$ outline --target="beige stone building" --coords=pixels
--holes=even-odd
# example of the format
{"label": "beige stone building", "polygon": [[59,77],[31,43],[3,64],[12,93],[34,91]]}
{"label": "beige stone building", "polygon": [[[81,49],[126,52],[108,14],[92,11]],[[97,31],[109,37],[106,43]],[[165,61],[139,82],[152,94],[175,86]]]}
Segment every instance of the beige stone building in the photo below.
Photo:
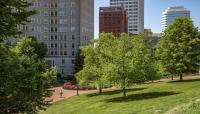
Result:
{"label": "beige stone building", "polygon": [[38,40],[38,41],[42,42],[47,46],[48,50],[46,57],[46,59],[50,67],[56,67],[58,72],[63,76],[69,76],[73,75],[74,69],[74,62],[76,53],[80,46],[84,46],[89,44],[91,40],[94,36],[94,0],[29,0],[34,4],[29,8],[37,11],[37,14],[32,16],[29,18],[30,22],[26,25],[18,27],[25,33],[23,34],[30,36],[35,36]]}

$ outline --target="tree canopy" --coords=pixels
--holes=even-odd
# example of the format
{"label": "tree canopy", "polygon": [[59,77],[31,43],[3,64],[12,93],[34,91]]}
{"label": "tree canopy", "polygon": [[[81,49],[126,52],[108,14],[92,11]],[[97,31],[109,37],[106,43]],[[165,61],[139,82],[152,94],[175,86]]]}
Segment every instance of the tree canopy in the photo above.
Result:
{"label": "tree canopy", "polygon": [[17,28],[18,25],[21,25],[26,23],[27,21],[28,23],[28,17],[35,13],[35,11],[32,11],[28,10],[28,7],[32,4],[25,0],[0,0],[0,27],[0,42],[2,42],[7,38],[17,35],[21,33]]}
{"label": "tree canopy", "polygon": [[1,60],[1,65],[5,65],[1,67],[0,68],[1,73],[0,80],[1,80],[0,87],[0,96],[1,94],[0,103],[0,112],[3,113],[37,113],[39,109],[44,109],[48,104],[50,102],[45,100],[45,97],[49,97],[51,95],[51,91],[49,89],[52,85],[54,81],[56,72],[54,69],[47,69],[47,66],[45,61],[44,58],[38,58],[38,56],[35,52],[36,48],[31,44],[37,42],[32,42],[32,38],[26,37],[21,39],[13,49],[8,49],[1,47],[3,51],[2,52],[0,60]]}
{"label": "tree canopy", "polygon": [[199,67],[198,62],[199,62],[200,48],[199,46],[200,42],[198,30],[193,24],[193,23],[189,18],[184,17],[175,19],[173,23],[165,30],[163,35],[158,45],[157,44],[156,54],[159,59],[158,59],[161,63],[163,68],[165,68],[165,71],[171,74],[172,75],[177,74],[175,75],[180,75],[180,80],[182,80],[182,75],[185,73],[189,73],[197,71],[198,67]]}
{"label": "tree canopy", "polygon": [[120,37],[114,37],[112,34],[108,33],[107,34],[103,33],[99,35],[99,39],[95,42],[95,46],[87,46],[83,48],[83,52],[85,57],[83,70],[81,70],[78,74],[82,79],[89,80],[92,82],[98,82],[99,85],[103,85],[107,83],[111,84],[114,86],[121,87],[123,90],[123,94],[125,98],[126,96],[126,88],[135,84],[145,82],[143,81],[151,80],[155,79],[157,75],[156,69],[154,69],[154,62],[152,57],[153,55],[149,46],[148,42],[144,40],[144,38],[143,34],[138,35],[130,37],[126,34],[121,34]]}

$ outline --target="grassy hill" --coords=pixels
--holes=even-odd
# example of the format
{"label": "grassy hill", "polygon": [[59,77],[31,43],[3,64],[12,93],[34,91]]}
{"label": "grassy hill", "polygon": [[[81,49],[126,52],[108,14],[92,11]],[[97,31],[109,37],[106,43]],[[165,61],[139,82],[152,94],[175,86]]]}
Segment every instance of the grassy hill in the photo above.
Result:
{"label": "grassy hill", "polygon": [[68,99],[55,103],[51,106],[45,111],[40,114],[200,114],[200,79],[195,79],[193,80],[189,80],[181,82],[163,82],[147,84],[138,85],[133,88],[128,89],[127,92],[128,96],[125,100],[122,98],[122,94],[121,90],[116,90],[109,92],[107,92],[100,94],[95,93],[72,97]]}

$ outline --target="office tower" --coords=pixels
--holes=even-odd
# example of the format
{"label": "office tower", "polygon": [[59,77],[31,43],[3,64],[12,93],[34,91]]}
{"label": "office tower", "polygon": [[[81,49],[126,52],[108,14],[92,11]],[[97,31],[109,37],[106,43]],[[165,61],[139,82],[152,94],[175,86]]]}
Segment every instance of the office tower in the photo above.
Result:
{"label": "office tower", "polygon": [[56,67],[58,72],[63,76],[72,76],[74,71],[74,65],[75,57],[76,53],[80,46],[84,46],[89,44],[91,39],[94,37],[94,0],[29,0],[33,3],[30,9],[32,10],[36,10],[37,14],[32,16],[29,18],[30,22],[26,25],[18,27],[23,31],[25,35],[30,36],[35,36],[39,42],[43,43],[47,46],[48,50],[46,57],[47,64],[51,67]]}
{"label": "office tower", "polygon": [[126,11],[123,6],[118,6],[114,7],[100,7],[99,12],[99,27],[100,33],[103,32],[113,33],[117,38],[120,34],[121,33],[126,33],[128,32],[127,29],[128,26],[127,19]]}
{"label": "office tower", "polygon": [[128,17],[128,30],[129,34],[137,34],[144,31],[144,0],[110,0],[110,6],[119,6],[123,4],[125,9],[126,9]]}
{"label": "office tower", "polygon": [[177,6],[179,7],[170,7],[165,10],[162,14],[163,14],[162,19],[162,31],[163,31],[173,22],[175,18],[180,17],[186,17],[190,18],[190,11],[185,8],[181,6]]}

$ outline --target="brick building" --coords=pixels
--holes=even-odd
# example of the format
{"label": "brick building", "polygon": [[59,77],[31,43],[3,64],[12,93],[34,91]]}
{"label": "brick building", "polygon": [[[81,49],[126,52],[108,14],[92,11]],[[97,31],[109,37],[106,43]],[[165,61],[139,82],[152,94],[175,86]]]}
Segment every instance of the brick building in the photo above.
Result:
{"label": "brick building", "polygon": [[100,7],[99,14],[100,15],[99,18],[99,32],[112,33],[116,36],[119,36],[121,32],[122,33],[128,33],[128,20],[127,16],[126,11],[123,6],[118,6],[114,7]]}

